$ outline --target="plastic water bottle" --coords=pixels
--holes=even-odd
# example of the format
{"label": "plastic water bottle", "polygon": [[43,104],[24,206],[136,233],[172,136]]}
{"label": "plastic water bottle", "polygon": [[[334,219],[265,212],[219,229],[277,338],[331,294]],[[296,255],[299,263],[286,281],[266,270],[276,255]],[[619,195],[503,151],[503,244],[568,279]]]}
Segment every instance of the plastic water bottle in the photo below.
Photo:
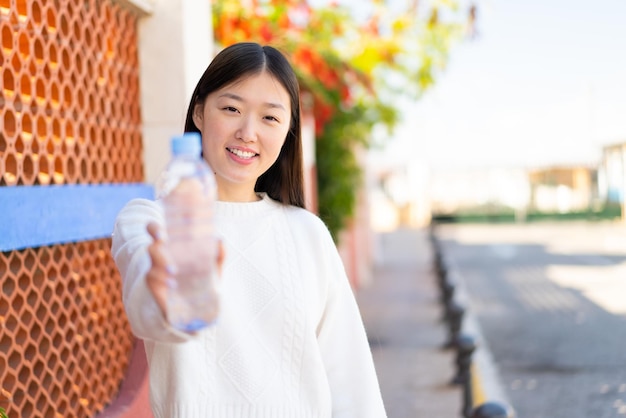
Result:
{"label": "plastic water bottle", "polygon": [[157,198],[161,200],[164,210],[166,229],[164,240],[165,255],[172,269],[166,304],[166,314],[168,322],[177,329],[188,332],[194,332],[208,326],[215,321],[219,311],[219,296],[215,287],[216,273],[217,241],[213,225],[214,208],[217,194],[215,178],[210,168],[201,156],[201,136],[197,133],[187,133],[172,138],[171,144],[172,157],[156,186]]}

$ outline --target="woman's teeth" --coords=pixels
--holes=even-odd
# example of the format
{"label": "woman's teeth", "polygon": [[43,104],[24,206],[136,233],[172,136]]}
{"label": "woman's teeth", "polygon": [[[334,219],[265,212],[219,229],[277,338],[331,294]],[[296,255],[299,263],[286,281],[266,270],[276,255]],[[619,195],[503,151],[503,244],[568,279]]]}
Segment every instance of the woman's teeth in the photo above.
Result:
{"label": "woman's teeth", "polygon": [[244,151],[236,149],[228,149],[228,151],[232,153],[241,158],[246,158],[246,159],[254,157],[256,154],[252,152]]}

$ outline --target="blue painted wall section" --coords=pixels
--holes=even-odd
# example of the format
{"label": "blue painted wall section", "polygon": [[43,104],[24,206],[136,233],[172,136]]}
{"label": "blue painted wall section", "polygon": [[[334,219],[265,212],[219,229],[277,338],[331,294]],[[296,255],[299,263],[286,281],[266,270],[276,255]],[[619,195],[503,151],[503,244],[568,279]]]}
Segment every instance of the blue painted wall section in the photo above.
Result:
{"label": "blue painted wall section", "polygon": [[32,247],[104,238],[111,236],[116,215],[128,201],[134,198],[154,199],[154,190],[152,186],[144,184],[104,184],[100,185],[29,186],[0,187],[0,209],[2,216],[0,223],[0,251],[7,251]]}

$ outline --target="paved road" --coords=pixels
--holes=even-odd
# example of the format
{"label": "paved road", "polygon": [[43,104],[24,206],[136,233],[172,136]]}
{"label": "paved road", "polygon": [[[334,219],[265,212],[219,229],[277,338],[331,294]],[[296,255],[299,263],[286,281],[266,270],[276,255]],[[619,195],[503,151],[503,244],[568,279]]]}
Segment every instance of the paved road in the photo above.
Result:
{"label": "paved road", "polygon": [[626,416],[626,225],[606,223],[541,224],[520,225],[440,225],[436,232],[442,244],[443,253],[462,278],[469,300],[469,309],[479,324],[496,365],[504,389],[517,413],[517,418],[610,418]]}

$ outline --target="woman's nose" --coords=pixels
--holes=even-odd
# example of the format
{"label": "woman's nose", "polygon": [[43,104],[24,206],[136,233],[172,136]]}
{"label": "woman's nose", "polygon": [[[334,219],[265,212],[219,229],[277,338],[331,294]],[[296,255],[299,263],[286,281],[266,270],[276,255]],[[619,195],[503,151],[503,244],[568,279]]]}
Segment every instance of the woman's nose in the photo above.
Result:
{"label": "woman's nose", "polygon": [[253,121],[249,118],[244,118],[236,134],[237,139],[239,139],[245,142],[252,142],[256,140],[256,133]]}

